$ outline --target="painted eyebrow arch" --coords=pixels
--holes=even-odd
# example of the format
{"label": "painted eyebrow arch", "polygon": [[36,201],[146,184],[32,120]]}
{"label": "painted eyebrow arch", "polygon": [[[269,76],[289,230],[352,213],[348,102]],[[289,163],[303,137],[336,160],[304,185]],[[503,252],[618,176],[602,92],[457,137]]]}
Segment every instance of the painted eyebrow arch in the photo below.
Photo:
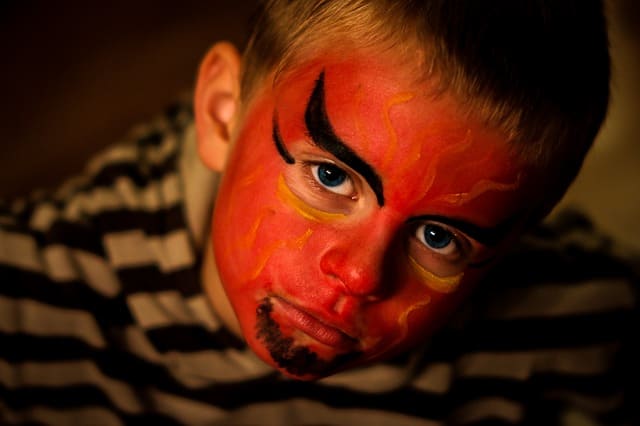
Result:
{"label": "painted eyebrow arch", "polygon": [[503,240],[511,229],[516,217],[510,218],[495,227],[487,228],[479,226],[464,220],[435,215],[425,215],[416,217],[410,219],[409,222],[424,221],[430,221],[439,222],[458,229],[477,241],[484,245],[491,247],[495,246]]}
{"label": "painted eyebrow arch", "polygon": [[305,111],[305,123],[310,137],[313,143],[320,148],[330,153],[361,175],[367,182],[376,195],[378,205],[382,207],[385,203],[382,183],[380,178],[373,168],[361,158],[336,135],[330,122],[326,109],[324,83],[324,78],[325,74],[322,70],[317,80]]}
{"label": "painted eyebrow arch", "polygon": [[274,110],[272,121],[272,137],[275,144],[277,150],[279,154],[287,164],[294,164],[295,160],[289,152],[284,145],[281,134],[280,133],[277,114],[277,111]]}

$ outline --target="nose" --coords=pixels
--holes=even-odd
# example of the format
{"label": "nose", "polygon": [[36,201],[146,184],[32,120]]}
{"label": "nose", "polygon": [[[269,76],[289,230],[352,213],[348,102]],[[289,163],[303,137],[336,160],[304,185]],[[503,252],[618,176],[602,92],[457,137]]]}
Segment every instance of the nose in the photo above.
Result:
{"label": "nose", "polygon": [[365,226],[357,230],[343,231],[336,235],[336,239],[323,255],[320,260],[321,271],[327,276],[339,281],[344,287],[346,292],[350,295],[369,300],[377,300],[383,298],[385,294],[391,290],[387,285],[388,280],[384,278],[391,273],[392,258],[396,255],[394,247],[399,227],[388,222]]}

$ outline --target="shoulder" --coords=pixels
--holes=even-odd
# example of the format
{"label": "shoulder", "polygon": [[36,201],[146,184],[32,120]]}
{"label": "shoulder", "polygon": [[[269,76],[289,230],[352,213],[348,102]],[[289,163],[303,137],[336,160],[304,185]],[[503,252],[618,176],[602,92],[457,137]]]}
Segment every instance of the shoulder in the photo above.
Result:
{"label": "shoulder", "polygon": [[[154,237],[163,237],[184,229],[182,205],[182,185],[177,168],[185,131],[192,119],[190,108],[186,102],[180,102],[169,108],[154,119],[136,127],[122,140],[97,155],[89,161],[84,173],[69,180],[56,190],[48,193],[36,192],[26,197],[9,202],[0,202],[0,265],[6,274],[33,274],[41,279],[65,282],[91,280],[103,282],[95,290],[112,294],[117,291],[114,267],[118,267],[124,261],[123,252],[117,249],[126,240],[128,254],[138,249],[137,254],[148,253]],[[110,281],[104,277],[115,276]],[[139,236],[132,239],[132,232]]]}

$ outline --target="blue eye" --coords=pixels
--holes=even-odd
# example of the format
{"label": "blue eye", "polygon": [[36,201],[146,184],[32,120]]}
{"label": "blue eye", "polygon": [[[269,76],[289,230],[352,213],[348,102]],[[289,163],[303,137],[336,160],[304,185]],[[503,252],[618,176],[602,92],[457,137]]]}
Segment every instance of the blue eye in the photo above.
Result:
{"label": "blue eye", "polygon": [[419,227],[416,232],[416,237],[425,245],[432,250],[442,254],[450,254],[456,250],[457,246],[455,236],[449,231],[441,226],[431,223]]}
{"label": "blue eye", "polygon": [[341,184],[346,180],[347,176],[345,172],[337,167],[329,164],[323,164],[318,166],[317,172],[318,180],[324,185],[330,187],[335,187]]}
{"label": "blue eye", "polygon": [[328,190],[337,194],[348,196],[352,194],[354,190],[354,187],[350,177],[346,172],[334,164],[328,163],[322,163],[320,164],[315,164],[311,166],[311,171],[315,180]]}
{"label": "blue eye", "polygon": [[441,249],[445,247],[450,244],[453,239],[451,233],[438,226],[434,225],[426,225],[423,232],[425,242],[430,246],[437,249]]}

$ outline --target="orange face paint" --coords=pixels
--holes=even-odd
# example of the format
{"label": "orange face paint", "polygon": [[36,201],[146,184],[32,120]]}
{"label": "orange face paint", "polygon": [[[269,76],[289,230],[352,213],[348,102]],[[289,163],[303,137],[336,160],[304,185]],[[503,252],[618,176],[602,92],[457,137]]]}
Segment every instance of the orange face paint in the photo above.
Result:
{"label": "orange face paint", "polygon": [[528,168],[510,153],[505,136],[475,120],[450,95],[433,96],[429,83],[417,84],[408,70],[394,68],[390,59],[352,56],[344,61],[321,57],[286,74],[276,86],[266,82],[246,112],[223,177],[215,207],[212,237],[220,277],[248,344],[262,359],[287,374],[298,378],[316,378],[405,350],[426,338],[482,274],[482,261],[501,252],[504,242],[517,231],[518,217],[532,200],[532,178]]}

